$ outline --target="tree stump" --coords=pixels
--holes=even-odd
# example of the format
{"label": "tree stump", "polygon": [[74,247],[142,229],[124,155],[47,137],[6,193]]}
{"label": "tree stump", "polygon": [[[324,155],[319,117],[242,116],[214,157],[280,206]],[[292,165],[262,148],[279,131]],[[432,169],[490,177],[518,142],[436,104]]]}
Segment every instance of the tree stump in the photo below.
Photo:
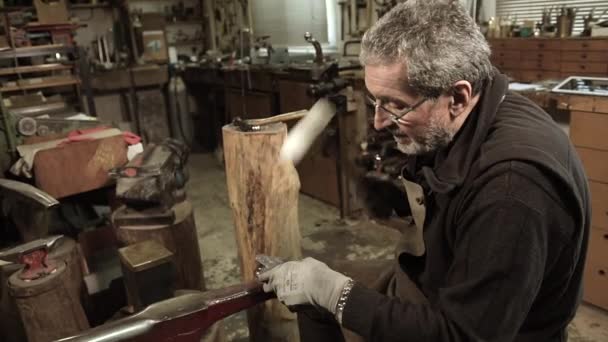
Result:
{"label": "tree stump", "polygon": [[[292,162],[279,162],[280,150],[287,133],[286,124],[279,123],[262,127],[262,131],[244,132],[232,125],[223,126],[223,141],[228,192],[235,223],[235,230],[243,280],[248,281],[255,279],[257,265],[255,257],[259,253],[289,259],[301,259],[301,238],[298,223],[298,198],[300,186],[298,175]],[[275,299],[248,310],[250,337],[251,341],[299,341],[296,316]]]}
{"label": "tree stump", "polygon": [[[126,207],[121,207],[112,214],[112,223],[115,229],[116,235],[121,244],[128,245],[149,240],[155,240],[174,254],[175,258],[176,278],[175,289],[188,289],[204,291],[205,287],[202,261],[192,206],[190,201],[186,200],[176,204],[168,211],[166,216],[174,216],[173,221],[169,223],[157,221],[154,215],[144,212],[137,212]],[[134,223],[128,223],[129,219]]]}
{"label": "tree stump", "polygon": [[58,267],[55,272],[42,278],[29,281],[20,280],[18,271],[10,276],[8,281],[10,294],[14,298],[28,337],[29,342],[45,342],[71,336],[89,328],[86,316],[78,298],[73,298],[74,292],[70,282],[68,269],[64,261],[58,261]]}

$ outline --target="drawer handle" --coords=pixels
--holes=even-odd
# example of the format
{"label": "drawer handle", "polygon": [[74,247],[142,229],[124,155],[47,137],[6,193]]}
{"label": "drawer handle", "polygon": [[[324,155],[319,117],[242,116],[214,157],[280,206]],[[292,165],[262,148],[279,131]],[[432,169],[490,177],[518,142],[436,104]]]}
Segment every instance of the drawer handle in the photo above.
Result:
{"label": "drawer handle", "polygon": [[581,69],[584,70],[586,69],[585,65],[580,65]]}
{"label": "drawer handle", "polygon": [[586,59],[587,57],[587,55],[586,54],[582,54],[581,57],[582,59]]}
{"label": "drawer handle", "polygon": [[604,239],[608,240],[608,234],[605,234],[603,235]]}
{"label": "drawer handle", "polygon": [[599,275],[604,276],[606,275],[606,272],[603,270],[599,270],[598,273]]}
{"label": "drawer handle", "polygon": [[539,43],[538,47],[539,46],[541,48],[543,48],[545,46],[544,43]]}
{"label": "drawer handle", "polygon": [[583,43],[582,46],[583,48],[587,48],[588,46],[588,44],[587,43]]}

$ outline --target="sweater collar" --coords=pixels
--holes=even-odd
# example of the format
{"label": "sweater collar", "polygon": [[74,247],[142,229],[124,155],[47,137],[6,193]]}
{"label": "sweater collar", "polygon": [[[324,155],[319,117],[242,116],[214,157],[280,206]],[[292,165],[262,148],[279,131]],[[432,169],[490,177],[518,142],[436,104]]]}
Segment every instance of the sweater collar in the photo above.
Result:
{"label": "sweater collar", "polygon": [[481,98],[451,143],[445,147],[435,152],[433,165],[422,166],[421,171],[430,189],[437,193],[448,193],[461,186],[469,172],[472,164],[476,158],[483,143],[494,121],[498,108],[508,89],[508,79],[503,75],[496,72],[493,80],[488,83],[482,92]]}

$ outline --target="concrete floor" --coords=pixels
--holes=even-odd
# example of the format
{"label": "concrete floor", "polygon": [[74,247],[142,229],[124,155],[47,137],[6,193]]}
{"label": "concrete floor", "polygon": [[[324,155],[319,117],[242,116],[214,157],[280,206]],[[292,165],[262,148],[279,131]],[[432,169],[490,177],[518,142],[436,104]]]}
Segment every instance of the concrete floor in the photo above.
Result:
{"label": "concrete floor", "polygon": [[[212,154],[195,154],[190,157],[190,179],[188,187],[188,194],[195,210],[195,216],[204,264],[206,284],[209,289],[221,288],[240,282],[240,276],[232,215],[227,196],[225,177],[223,167]],[[303,254],[325,260],[338,259],[360,260],[367,259],[390,259],[393,255],[393,246],[399,235],[396,231],[370,222],[350,222],[345,224],[338,221],[338,211],[334,208],[301,194],[299,204],[299,219],[302,236]],[[569,329],[570,341],[583,342],[601,342],[608,341],[608,312],[583,303]],[[229,341],[247,341],[248,331],[244,312],[228,317],[224,322],[224,328]]]}

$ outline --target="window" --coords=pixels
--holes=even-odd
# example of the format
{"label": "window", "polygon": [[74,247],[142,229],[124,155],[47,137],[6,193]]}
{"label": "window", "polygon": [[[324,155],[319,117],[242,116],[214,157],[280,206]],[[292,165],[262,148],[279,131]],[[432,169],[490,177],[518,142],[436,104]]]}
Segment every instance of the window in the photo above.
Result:
{"label": "window", "polygon": [[253,20],[254,36],[262,36],[267,35],[271,36],[270,40],[273,45],[294,46],[304,46],[308,44],[304,38],[304,32],[310,32],[321,44],[327,44],[330,42],[328,30],[328,1],[324,0],[256,0],[250,2]]}
{"label": "window", "polygon": [[[501,17],[508,16],[512,18],[516,18],[519,24],[524,20],[532,20],[536,22],[541,22],[543,9],[551,7],[560,7],[565,6],[568,8],[577,8],[575,23],[573,29],[573,35],[579,35],[584,29],[583,18],[588,16],[592,8],[595,8],[594,15],[597,18],[603,11],[608,9],[608,1],[606,0],[512,0],[496,0],[496,14]],[[552,19],[552,23],[556,24],[556,18],[560,11],[555,9],[551,13]],[[608,20],[608,12],[601,17],[602,20]]]}

